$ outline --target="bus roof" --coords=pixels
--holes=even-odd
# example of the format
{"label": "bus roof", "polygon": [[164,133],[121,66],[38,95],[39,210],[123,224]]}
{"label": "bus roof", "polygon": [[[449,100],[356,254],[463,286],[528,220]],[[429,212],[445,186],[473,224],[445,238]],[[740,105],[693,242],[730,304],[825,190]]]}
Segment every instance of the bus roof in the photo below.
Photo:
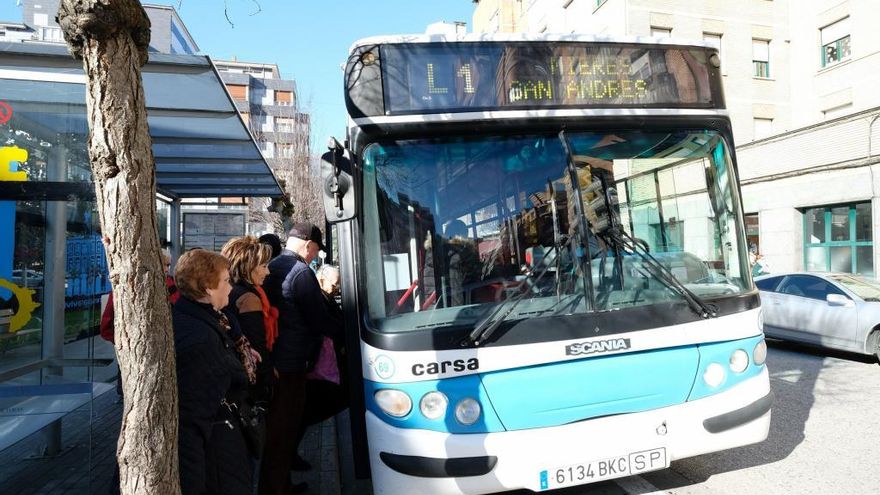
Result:
{"label": "bus roof", "polygon": [[614,43],[629,44],[647,44],[673,46],[685,46],[717,48],[717,44],[700,40],[684,40],[638,36],[591,35],[585,34],[561,34],[501,33],[486,34],[476,33],[461,34],[453,36],[448,36],[444,33],[438,34],[407,34],[375,36],[359,39],[352,44],[350,52],[361,46],[383,44],[418,43],[437,43],[460,42],[464,43],[483,42],[523,42],[534,41]]}

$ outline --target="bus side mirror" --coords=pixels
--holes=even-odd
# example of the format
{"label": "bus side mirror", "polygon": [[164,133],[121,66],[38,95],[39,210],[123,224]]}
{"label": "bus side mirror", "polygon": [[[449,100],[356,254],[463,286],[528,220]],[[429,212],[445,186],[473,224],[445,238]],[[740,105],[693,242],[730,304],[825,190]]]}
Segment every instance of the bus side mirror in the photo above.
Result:
{"label": "bus side mirror", "polygon": [[321,162],[322,194],[326,218],[329,223],[335,223],[350,220],[356,216],[355,190],[353,176],[353,165],[349,150],[340,145],[336,139],[331,137],[328,145],[329,151],[322,155]]}

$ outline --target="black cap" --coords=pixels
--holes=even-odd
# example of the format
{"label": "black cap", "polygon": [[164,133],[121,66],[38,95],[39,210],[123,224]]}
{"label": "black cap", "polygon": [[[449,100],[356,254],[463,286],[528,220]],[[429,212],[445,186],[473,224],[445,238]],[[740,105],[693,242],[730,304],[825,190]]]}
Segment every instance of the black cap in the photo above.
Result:
{"label": "black cap", "polygon": [[293,225],[293,226],[289,232],[289,236],[298,238],[299,239],[311,241],[317,243],[321,250],[326,250],[322,241],[322,233],[318,227],[308,222],[300,222]]}
{"label": "black cap", "polygon": [[282,249],[282,245],[280,240],[278,236],[273,233],[268,233],[260,236],[259,238],[259,242],[271,246],[273,259],[281,253]]}

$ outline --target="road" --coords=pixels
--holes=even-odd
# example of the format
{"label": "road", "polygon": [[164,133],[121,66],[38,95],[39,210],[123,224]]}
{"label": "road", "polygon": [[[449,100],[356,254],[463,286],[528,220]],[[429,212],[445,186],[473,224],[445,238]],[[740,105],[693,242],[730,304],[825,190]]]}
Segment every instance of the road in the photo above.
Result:
{"label": "road", "polygon": [[549,492],[553,495],[645,495],[651,494],[702,495],[782,494],[789,495],[835,494],[874,495],[880,492],[880,366],[869,357],[772,342],[768,357],[772,388],[775,395],[769,439],[760,444],[674,462],[670,469],[598,484]]}

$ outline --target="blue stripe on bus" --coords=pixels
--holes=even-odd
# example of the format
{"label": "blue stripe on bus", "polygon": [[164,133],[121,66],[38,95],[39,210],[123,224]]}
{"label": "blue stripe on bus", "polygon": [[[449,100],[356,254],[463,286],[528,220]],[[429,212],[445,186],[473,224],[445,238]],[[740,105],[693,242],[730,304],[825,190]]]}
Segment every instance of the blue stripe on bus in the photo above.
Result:
{"label": "blue stripe on bus", "polygon": [[604,416],[640,412],[685,403],[692,388],[699,362],[698,352],[695,345],[681,347],[589,358],[524,368],[486,373],[482,379],[486,391],[506,429],[513,430],[557,426]]}
{"label": "blue stripe on bus", "polygon": [[[452,433],[486,433],[556,426],[603,416],[640,412],[683,403],[723,392],[761,373],[765,366],[755,366],[752,355],[754,347],[764,336],[758,336],[739,340],[584,359],[447,379],[395,384],[364,381],[367,408],[387,423],[395,427],[429,430]],[[398,389],[408,394],[413,404],[411,412],[403,418],[394,418],[384,413],[378,406],[373,396],[379,389]],[[442,391],[450,402],[445,416],[435,420],[426,419],[419,410],[420,399],[430,391]],[[454,406],[465,397],[477,398],[482,408],[481,417],[473,426],[462,426],[454,417]],[[724,366],[726,377],[718,387],[709,387],[703,379],[704,372],[712,362]],[[743,373],[734,373],[729,370],[730,355],[739,348],[749,354],[749,366]]]}

